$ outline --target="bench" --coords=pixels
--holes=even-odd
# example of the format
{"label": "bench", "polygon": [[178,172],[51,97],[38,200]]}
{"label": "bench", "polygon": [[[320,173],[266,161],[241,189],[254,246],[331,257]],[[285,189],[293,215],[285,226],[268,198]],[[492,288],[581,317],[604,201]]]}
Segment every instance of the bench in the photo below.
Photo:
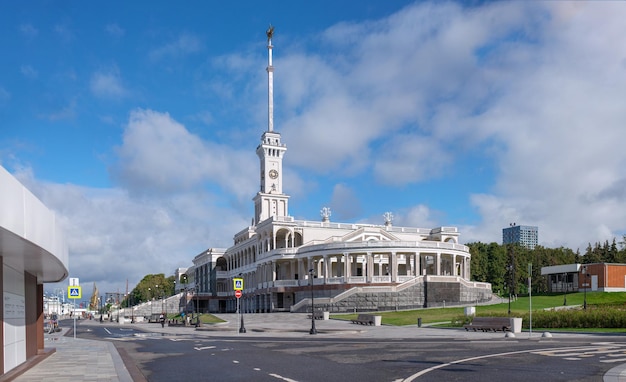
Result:
{"label": "bench", "polygon": [[[319,311],[314,313],[314,319],[317,320],[323,320],[324,318],[324,313],[323,311]],[[308,319],[311,319],[312,317],[312,315],[310,313],[308,316]]]}
{"label": "bench", "polygon": [[511,331],[511,319],[507,317],[474,317],[471,323],[463,326],[466,331],[471,330],[476,331],[480,330],[484,332],[489,331]]}
{"label": "bench", "polygon": [[374,325],[375,323],[375,319],[373,315],[367,314],[359,314],[356,319],[352,319],[351,322],[355,324],[368,325]]}

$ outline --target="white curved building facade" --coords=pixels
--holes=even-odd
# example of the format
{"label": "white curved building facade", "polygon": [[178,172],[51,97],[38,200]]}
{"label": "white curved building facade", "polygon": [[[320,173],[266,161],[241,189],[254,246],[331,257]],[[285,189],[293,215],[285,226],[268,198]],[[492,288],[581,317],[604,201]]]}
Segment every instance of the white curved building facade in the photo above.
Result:
{"label": "white curved building facade", "polygon": [[[331,311],[379,310],[387,307],[412,308],[445,304],[460,304],[485,300],[491,297],[491,284],[470,282],[470,255],[468,247],[459,243],[459,233],[456,227],[439,227],[431,229],[393,226],[391,213],[384,213],[384,225],[338,223],[330,222],[330,209],[322,208],[320,221],[296,220],[289,215],[289,196],[283,192],[283,159],[287,149],[280,136],[273,128],[273,96],[272,33],[268,32],[268,129],[263,134],[256,152],[260,160],[260,189],[253,199],[255,214],[251,225],[234,235],[234,245],[227,249],[212,248],[196,256],[193,267],[188,270],[188,280],[193,283],[201,311],[235,311],[237,303],[233,288],[233,278],[244,278],[244,286],[241,306],[245,312],[302,311],[306,309],[312,292],[315,296],[315,301]],[[377,304],[372,304],[371,293],[376,294]]]}
{"label": "white curved building facade", "polygon": [[68,249],[59,224],[54,214],[43,205],[37,198],[6,170],[0,166],[0,255],[2,266],[0,270],[0,293],[3,299],[3,304],[0,310],[0,336],[2,343],[0,350],[0,375],[4,375],[44,349],[43,284],[47,282],[56,282],[64,280],[68,275]]}

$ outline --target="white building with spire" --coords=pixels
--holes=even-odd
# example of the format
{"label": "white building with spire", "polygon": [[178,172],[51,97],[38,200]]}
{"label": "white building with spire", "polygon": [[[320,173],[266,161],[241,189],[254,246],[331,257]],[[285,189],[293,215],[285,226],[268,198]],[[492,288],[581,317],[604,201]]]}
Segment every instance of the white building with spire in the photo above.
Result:
{"label": "white building with spire", "polygon": [[237,305],[232,278],[244,278],[244,288],[240,303],[244,312],[305,311],[310,308],[310,296],[314,292],[316,305],[330,311],[370,311],[472,303],[491,299],[491,284],[470,282],[470,255],[468,247],[459,243],[459,230],[455,227],[417,228],[392,226],[393,216],[389,211],[382,215],[382,225],[331,222],[331,209],[323,207],[318,221],[295,220],[289,213],[289,195],[285,194],[283,180],[283,162],[287,148],[278,132],[274,131],[273,110],[273,86],[272,39],[274,28],[267,30],[268,52],[268,126],[256,151],[260,161],[260,187],[254,198],[254,216],[252,224],[234,235],[234,244],[228,249],[211,248],[196,256],[186,274],[185,281],[193,292],[193,308],[205,312],[234,312]]}

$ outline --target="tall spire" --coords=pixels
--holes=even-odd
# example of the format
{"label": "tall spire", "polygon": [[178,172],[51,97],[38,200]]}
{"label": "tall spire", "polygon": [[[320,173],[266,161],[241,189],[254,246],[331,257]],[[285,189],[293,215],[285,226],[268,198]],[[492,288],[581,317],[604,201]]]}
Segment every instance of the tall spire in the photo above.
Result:
{"label": "tall spire", "polygon": [[274,28],[271,24],[266,32],[268,43],[268,65],[266,69],[268,74],[268,131],[271,132],[273,131],[273,70],[274,70],[272,62],[272,39],[274,31]]}

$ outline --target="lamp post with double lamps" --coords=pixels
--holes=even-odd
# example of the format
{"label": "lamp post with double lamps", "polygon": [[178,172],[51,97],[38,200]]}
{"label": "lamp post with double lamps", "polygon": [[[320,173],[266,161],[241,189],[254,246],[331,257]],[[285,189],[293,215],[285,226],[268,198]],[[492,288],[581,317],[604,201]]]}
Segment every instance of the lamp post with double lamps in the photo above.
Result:
{"label": "lamp post with double lamps", "polygon": [[314,278],[313,280],[314,272],[314,268],[311,268],[309,271],[311,281],[310,281],[311,303],[311,325],[310,334],[312,335],[317,334],[317,330],[316,330],[315,326],[314,295],[313,286]]}

